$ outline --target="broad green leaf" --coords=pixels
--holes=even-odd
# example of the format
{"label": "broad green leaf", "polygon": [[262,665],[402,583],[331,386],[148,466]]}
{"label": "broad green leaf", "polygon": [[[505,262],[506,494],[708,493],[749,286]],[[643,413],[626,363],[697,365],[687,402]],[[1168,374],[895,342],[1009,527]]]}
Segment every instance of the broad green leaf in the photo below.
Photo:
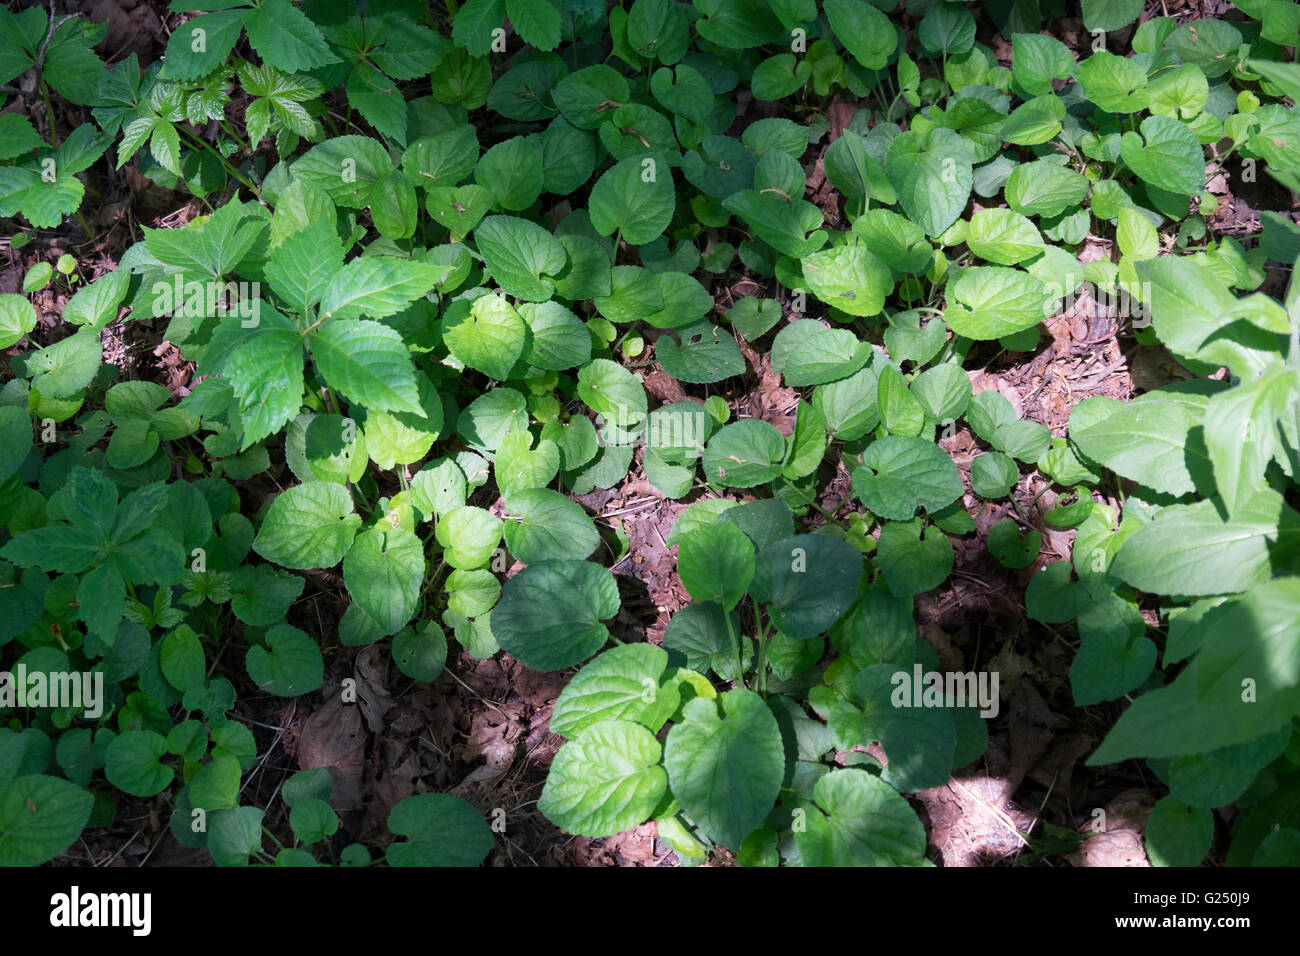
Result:
{"label": "broad green leaf", "polygon": [[812,292],[828,304],[854,316],[875,316],[883,307],[885,298],[893,289],[893,280],[888,266],[864,247],[854,246],[843,246],[836,249],[815,253],[802,259],[803,274]]}
{"label": "broad green leaf", "polygon": [[16,343],[35,328],[37,320],[36,311],[25,296],[11,293],[0,294],[0,348],[8,348]]}
{"label": "broad green leaf", "polygon": [[1043,159],[1018,165],[1011,173],[1005,187],[1006,200],[1010,208],[1026,216],[1052,217],[1080,204],[1088,194],[1089,182],[1083,175],[1047,159]]}
{"label": "broad green leaf", "polygon": [[94,802],[91,792],[67,780],[41,774],[27,774],[16,777],[0,788],[0,867],[33,867],[47,862],[72,846],[89,821]]}
{"label": "broad green leaf", "polygon": [[1111,573],[1138,589],[1151,593],[1197,596],[1243,592],[1270,579],[1277,564],[1293,558],[1300,546],[1300,515],[1290,508],[1275,491],[1256,491],[1228,520],[1222,518],[1213,499],[1189,505],[1170,505],[1125,541],[1110,567]]}
{"label": "broad green leaf", "polygon": [[816,320],[801,319],[784,326],[773,341],[771,353],[772,370],[783,376],[787,386],[796,387],[819,385],[844,379],[856,372],[870,359],[872,350],[869,344],[861,341],[849,330],[828,328]]}
{"label": "broad green leaf", "polygon": [[344,581],[353,600],[386,634],[394,633],[415,616],[426,571],[422,543],[413,533],[402,528],[381,525],[359,533],[343,561]]}
{"label": "broad green leaf", "polygon": [[834,34],[862,67],[868,70],[878,70],[885,66],[890,56],[897,47],[898,35],[892,23],[878,7],[862,0],[826,0],[823,7]]}
{"label": "broad green leaf", "polygon": [[383,256],[367,256],[351,260],[331,278],[321,297],[320,314],[324,318],[351,319],[364,315],[374,319],[384,318],[405,309],[411,302],[432,291],[441,271],[426,263]]}
{"label": "broad green leaf", "polygon": [[914,517],[918,508],[931,512],[939,510],[956,500],[962,493],[961,479],[950,457],[931,441],[921,438],[889,435],[873,442],[862,455],[862,465],[852,471],[854,495],[874,514],[885,519],[906,521]]}
{"label": "broad green leaf", "polygon": [[1141,124],[1141,136],[1133,132],[1124,133],[1121,144],[1123,161],[1145,182],[1162,190],[1187,196],[1200,194],[1205,184],[1205,162],[1202,148],[1196,137],[1182,122],[1167,116],[1149,116]]}
{"label": "broad green leaf", "polygon": [[1037,326],[1049,315],[1055,301],[1046,286],[1028,273],[1001,266],[977,266],[961,270],[948,284],[949,306],[944,315],[945,322],[956,334],[979,340],[995,339]]}
{"label": "broad green leaf", "polygon": [[332,54],[317,26],[304,14],[285,0],[264,0],[261,4],[246,14],[244,20],[249,42],[266,63],[290,73],[305,71],[337,62],[338,58]]}
{"label": "broad green leaf", "polygon": [[840,769],[827,774],[817,781],[814,792],[817,809],[807,812],[804,829],[795,831],[794,839],[804,866],[883,866],[920,865],[924,859],[926,844],[924,827],[907,801],[895,790],[879,778],[860,769]]}
{"label": "broad green leaf", "polygon": [[792,535],[767,545],[758,555],[751,591],[754,598],[769,605],[769,613],[780,632],[788,637],[805,640],[826,632],[854,601],[862,571],[862,554],[854,547],[845,541],[818,534]]}
{"label": "broad green leaf", "polygon": [[572,739],[593,725],[608,720],[630,721],[641,724],[656,732],[677,707],[680,697],[659,685],[668,665],[668,653],[660,647],[643,643],[624,645],[610,649],[582,668],[566,686],[556,701],[549,725],[550,732]]}
{"label": "broad green leaf", "polygon": [[773,714],[757,694],[739,688],[723,694],[718,702],[698,698],[685,704],[684,719],[669,731],[664,759],[672,792],[702,831],[717,843],[730,848],[738,848],[748,834],[763,822],[779,794],[785,763],[780,730]]}
{"label": "broad green leaf", "polygon": [[135,797],[153,797],[167,787],[174,778],[174,771],[168,766],[162,765],[159,761],[167,752],[166,738],[152,730],[131,730],[122,733],[112,740],[105,752],[105,776],[110,784],[123,792]]}
{"label": "broad green leaf", "polygon": [[720,604],[729,612],[744,598],[755,572],[755,551],[753,543],[737,525],[719,522],[692,530],[679,538],[678,570],[683,586],[694,599]]}
{"label": "broad green leaf", "polygon": [[785,455],[785,442],[779,431],[769,423],[756,419],[748,419],[729,424],[720,429],[707,443],[703,456],[703,466],[706,480],[719,486],[743,488],[763,484],[779,475]]}
{"label": "broad green leaf", "polygon": [[615,719],[592,724],[563,746],[552,762],[538,807],[549,820],[567,832],[590,837],[610,836],[634,827],[651,817],[667,791],[668,779],[661,762],[661,746],[650,731],[636,723]]}
{"label": "broad green leaf", "polygon": [[970,197],[973,178],[971,159],[966,145],[958,134],[948,129],[934,127],[923,133],[911,131],[898,135],[890,145],[886,161],[886,170],[907,216],[930,236],[938,236],[960,217]]}
{"label": "broad green leaf", "polygon": [[506,503],[509,516],[504,527],[505,543],[511,554],[528,565],[565,559],[576,560],[586,559],[600,544],[600,538],[593,522],[580,505],[559,493],[547,488],[530,488],[510,494]]}
{"label": "broad green leaf", "polygon": [[300,629],[286,624],[280,624],[270,629],[265,636],[266,647],[253,645],[246,654],[246,664],[250,678],[262,689],[280,697],[293,697],[312,692],[320,688],[323,680],[323,659],[317,642]]}
{"label": "broad green leaf", "polygon": [[1145,835],[1145,846],[1153,866],[1194,867],[1201,863],[1210,849],[1214,833],[1214,817],[1209,810],[1192,808],[1179,803],[1169,795],[1159,800],[1148,817]]}
{"label": "broad green leaf", "polygon": [[494,379],[507,379],[524,352],[527,338],[527,327],[517,311],[501,296],[490,294],[477,299],[467,308],[449,309],[443,319],[443,335],[450,353],[466,365]]}
{"label": "broad green leaf", "polygon": [[544,277],[554,277],[565,268],[567,258],[564,248],[557,239],[540,226],[526,220],[507,216],[492,216],[483,220],[474,230],[474,239],[491,275],[507,294],[531,302],[545,302],[555,291],[554,283]]}
{"label": "broad green leaf", "polygon": [[350,492],[342,485],[323,482],[309,482],[289,489],[275,498],[253,543],[253,549],[264,558],[284,567],[296,569],[327,568],[338,565],[351,545],[362,518],[354,513]]}
{"label": "broad green leaf", "polygon": [[452,795],[427,793],[408,797],[394,806],[387,819],[388,828],[392,833],[409,838],[389,845],[386,854],[388,865],[400,867],[475,867],[482,863],[495,844],[491,829],[472,804]]}
{"label": "broad green leaf", "polygon": [[603,174],[592,189],[589,204],[592,225],[600,235],[607,236],[617,233],[630,244],[643,245],[662,235],[672,219],[675,208],[675,198],[670,168],[660,154],[625,159]]}
{"label": "broad green leaf", "polygon": [[1039,254],[1043,248],[1042,236],[1028,219],[1011,209],[982,209],[971,217],[967,243],[973,253],[987,260],[1004,265],[1014,265]]}
{"label": "broad green leaf", "polygon": [[1159,393],[1148,393],[1154,399],[1121,404],[1109,399],[1095,400],[1087,407],[1093,411],[1071,429],[1070,438],[1084,456],[1109,468],[1119,474],[1161,492],[1177,496],[1195,491],[1198,476],[1203,482],[1209,471],[1205,453],[1192,439],[1191,431],[1200,424],[1201,416],[1198,408],[1176,401],[1158,401]]}
{"label": "broad green leaf", "polygon": [[492,630],[501,647],[529,668],[542,671],[558,670],[575,665],[598,651],[609,640],[609,631],[600,621],[614,617],[620,604],[617,586],[612,573],[600,566],[586,561],[562,560],[529,565],[505,583],[500,602],[492,613]]}
{"label": "broad green leaf", "polygon": [[443,515],[436,528],[437,541],[444,547],[444,560],[453,567],[463,570],[470,570],[486,566],[502,537],[502,521],[482,508],[466,505],[452,510]]}
{"label": "broad green leaf", "polygon": [[1213,395],[1205,409],[1204,437],[1219,493],[1231,515],[1256,492],[1265,486],[1265,471],[1271,458],[1283,454],[1276,422],[1300,403],[1300,372],[1294,369],[1274,369],[1258,379]]}

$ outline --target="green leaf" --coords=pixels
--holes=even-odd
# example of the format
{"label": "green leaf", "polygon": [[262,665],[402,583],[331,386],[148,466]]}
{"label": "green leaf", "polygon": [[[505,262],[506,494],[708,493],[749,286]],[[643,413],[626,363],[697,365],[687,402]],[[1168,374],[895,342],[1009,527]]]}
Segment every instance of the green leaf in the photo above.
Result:
{"label": "green leaf", "polygon": [[652,155],[644,157],[628,157],[603,174],[592,189],[589,204],[592,225],[600,235],[609,236],[617,231],[629,244],[642,245],[662,235],[671,221],[675,208],[675,198],[670,168],[661,155]]}
{"label": "green leaf", "polygon": [[662,336],[656,344],[656,356],[666,372],[680,381],[697,384],[712,383],[743,374],[747,366],[737,344],[730,334],[706,321],[679,328],[680,344],[670,336]]}
{"label": "green leaf", "polygon": [[661,747],[650,731],[638,724],[622,720],[607,720],[589,726],[560,749],[551,765],[538,808],[552,822],[567,832],[590,837],[609,836],[633,828],[651,817],[667,790],[667,775],[660,764]]}
{"label": "green leaf", "polygon": [[189,800],[191,807],[212,811],[238,807],[239,787],[241,771],[238,759],[230,754],[215,759],[200,769],[191,780],[189,786]]}
{"label": "green leaf", "polygon": [[523,354],[526,342],[526,326],[516,311],[502,296],[484,295],[474,301],[467,309],[451,310],[444,317],[443,332],[448,348],[454,356],[466,365],[496,379],[509,379],[512,370]]}
{"label": "green leaf", "polygon": [[314,363],[328,382],[351,400],[372,409],[410,412],[418,416],[423,413],[417,383],[406,346],[398,332],[379,323],[366,320],[336,320],[311,333],[310,347]]}
{"label": "green leaf", "polygon": [[745,190],[731,195],[724,200],[723,205],[726,210],[739,216],[752,228],[756,237],[783,254],[796,258],[812,255],[826,243],[828,236],[820,227],[824,224],[824,217],[816,206],[800,198],[787,199],[774,193],[761,193],[755,190]]}
{"label": "green leaf", "polygon": [[32,448],[34,434],[30,415],[22,408],[10,405],[0,406],[0,482],[5,482],[16,473]]}
{"label": "green leaf", "polygon": [[900,372],[892,366],[884,366],[879,375],[877,393],[881,422],[890,433],[896,435],[914,436],[920,433],[925,423],[925,411],[922,405],[910,392]]}
{"label": "green leaf", "polygon": [[1153,866],[1194,867],[1203,861],[1210,848],[1214,833],[1214,817],[1209,810],[1188,807],[1167,796],[1158,801],[1148,817],[1145,838],[1147,852]]}
{"label": "green leaf", "polygon": [[1125,133],[1121,141],[1121,154],[1124,162],[1145,182],[1162,190],[1188,196],[1200,194],[1205,184],[1205,161],[1202,148],[1195,135],[1182,122],[1167,116],[1149,116],[1141,124],[1141,136],[1132,132]]}
{"label": "green leaf", "polygon": [[443,794],[419,794],[402,800],[390,812],[387,823],[390,832],[410,839],[389,845],[386,855],[390,866],[474,867],[482,863],[495,844],[491,829],[471,804],[460,798]]}
{"label": "green leaf", "polygon": [[578,663],[598,651],[609,640],[609,631],[601,621],[615,616],[620,604],[617,586],[611,573],[598,565],[584,561],[564,560],[531,565],[523,569],[505,584],[500,602],[492,613],[492,630],[501,647],[529,668],[542,671],[558,670]]}
{"label": "green leaf", "polygon": [[768,604],[773,622],[782,634],[795,639],[808,639],[826,632],[854,601],[863,569],[862,554],[848,542],[819,534],[787,536],[764,547],[758,555],[751,591],[754,598]]}
{"label": "green leaf", "polygon": [[409,304],[434,289],[442,270],[426,263],[383,256],[367,256],[351,260],[331,277],[321,297],[320,313],[323,318],[353,319],[364,315],[374,319],[384,318],[405,309]]}
{"label": "green leaf", "polygon": [[442,672],[445,666],[448,650],[445,634],[435,621],[426,620],[419,622],[418,628],[404,628],[393,638],[392,653],[394,661],[401,672],[411,679],[431,684]]}
{"label": "green leaf", "polygon": [[952,569],[955,557],[951,542],[939,529],[932,527],[922,528],[920,518],[909,522],[892,522],[881,527],[878,545],[878,560],[891,592],[902,597],[931,590],[946,580]]}
{"label": "green leaf", "polygon": [[491,275],[507,294],[531,302],[545,302],[555,291],[554,283],[543,277],[557,275],[565,268],[567,257],[565,250],[558,240],[543,228],[527,220],[504,216],[492,216],[483,220],[474,230],[475,241]]}
{"label": "green leaf", "polygon": [[593,522],[580,505],[563,495],[548,488],[530,488],[512,493],[505,502],[511,516],[504,526],[505,543],[511,554],[528,565],[551,561],[586,559],[600,544],[600,538]]}
{"label": "green leaf", "polygon": [[833,33],[853,56],[860,66],[868,70],[881,70],[897,47],[897,33],[893,25],[879,8],[863,0],[826,0],[823,7]]}
{"label": "green leaf", "polygon": [[263,820],[265,810],[247,805],[229,809],[215,811],[209,815],[207,847],[218,866],[247,866],[250,856],[262,850]]}
{"label": "green leaf", "polygon": [[262,689],[280,697],[295,697],[318,690],[323,682],[323,661],[319,646],[308,634],[285,623],[271,628],[265,635],[266,648],[255,645],[249,648],[245,659],[250,678]]}
{"label": "green leaf", "polygon": [[709,482],[724,487],[746,488],[766,483],[780,474],[785,454],[785,442],[779,431],[769,423],[755,418],[729,424],[720,429],[707,443],[703,456],[704,475]]}
{"label": "green leaf", "polygon": [[253,543],[253,549],[264,558],[286,568],[305,569],[336,566],[346,554],[361,523],[360,517],[354,513],[351,495],[343,485],[323,482],[309,482],[289,489],[275,498]]}
{"label": "green leaf", "polygon": [[1147,73],[1137,60],[1123,57],[1104,51],[1095,52],[1077,66],[1076,74],[1086,97],[1107,112],[1119,114],[1136,113],[1145,107],[1147,96]]}
{"label": "green leaf", "polygon": [[795,387],[824,384],[844,379],[856,372],[870,359],[872,351],[869,343],[860,341],[850,330],[829,328],[812,319],[800,319],[783,327],[773,341],[771,353],[771,370],[784,376],[786,386]]}
{"label": "green leaf", "polygon": [[436,528],[436,538],[445,550],[444,558],[450,566],[463,570],[471,570],[486,566],[502,537],[502,523],[500,519],[481,508],[466,505],[452,510],[443,515]]}
{"label": "green leaf", "polygon": [[15,777],[0,789],[0,867],[32,867],[45,863],[72,846],[89,821],[94,801],[90,792],[66,780],[46,775],[30,774]]}
{"label": "green leaf", "polygon": [[174,776],[173,769],[158,762],[167,752],[167,742],[163,736],[151,730],[130,730],[122,733],[112,740],[105,752],[105,775],[111,785],[134,797],[153,797],[170,784]]}
{"label": "green leaf", "polygon": [[620,428],[629,429],[640,423],[644,419],[647,409],[646,393],[640,379],[627,369],[608,359],[594,359],[578,372],[578,395],[594,412],[613,422]]}
{"label": "green leaf", "polygon": [[172,686],[183,692],[204,685],[207,677],[207,668],[204,650],[196,633],[189,626],[183,625],[165,636],[162,640],[159,661],[163,675]]}
{"label": "green leaf", "polygon": [[755,548],[749,538],[735,524],[715,523],[695,529],[679,537],[678,570],[683,586],[694,599],[720,604],[728,611],[732,610],[744,597],[755,572]]}
{"label": "green leaf", "polygon": [[1066,109],[1062,100],[1054,95],[1043,95],[1028,100],[1014,111],[1001,126],[1000,139],[1017,145],[1028,146],[1039,145],[1050,141],[1060,133]]}
{"label": "green leaf", "polygon": [[656,733],[678,705],[681,696],[660,686],[668,663],[668,653],[660,647],[643,643],[624,645],[610,649],[582,668],[566,686],[556,701],[549,725],[550,732],[572,739],[590,727],[604,721],[632,721]]}
{"label": "green leaf", "polygon": [[1205,409],[1204,436],[1219,492],[1230,514],[1234,513],[1258,490],[1265,487],[1265,471],[1271,458],[1284,454],[1276,423],[1295,408],[1300,396],[1300,370],[1279,368],[1266,373],[1263,377],[1237,386],[1212,396]]}
{"label": "green leaf", "polygon": [[883,307],[885,298],[893,289],[893,278],[888,266],[864,247],[842,246],[836,249],[818,252],[804,258],[802,262],[804,276],[812,292],[828,304],[854,316],[875,316]]}
{"label": "green leaf", "polygon": [[1089,182],[1086,177],[1053,161],[1043,159],[1018,165],[1011,173],[1005,187],[1006,200],[1011,209],[1026,216],[1053,217],[1081,203],[1088,194]]}
{"label": "green leaf", "polygon": [[719,702],[698,698],[684,705],[684,720],[673,727],[668,736],[664,759],[672,792],[698,827],[714,841],[728,848],[738,848],[748,834],[762,823],[779,795],[785,764],[780,730],[773,714],[757,694],[738,688],[722,695]]}
{"label": "green leaf", "polygon": [[512,211],[526,210],[538,199],[544,187],[542,145],[537,137],[517,136],[497,144],[488,149],[477,163],[474,173],[476,183],[488,189],[500,207]]}
{"label": "green leaf", "polygon": [[285,0],[263,0],[260,5],[247,12],[244,19],[249,41],[264,61],[281,70],[291,73],[301,72],[338,62],[338,58],[333,55],[316,25],[304,14]]}
{"label": "green leaf", "polygon": [[795,831],[794,839],[804,866],[883,866],[920,865],[925,857],[926,841],[924,827],[904,797],[878,777],[859,769],[840,769],[824,775],[817,781],[813,794],[818,810],[807,812],[804,829]]}
{"label": "green leaf", "polygon": [[417,610],[420,590],[426,576],[422,543],[413,533],[402,528],[380,526],[359,533],[343,561],[344,580],[353,601],[387,634],[393,633],[411,620]]}
{"label": "green leaf", "polygon": [[967,205],[973,182],[973,170],[967,146],[955,131],[934,126],[923,134],[911,131],[898,135],[890,145],[886,160],[886,170],[907,216],[930,236],[938,236],[957,220]]}
{"label": "green leaf", "polygon": [[1082,0],[1084,24],[1089,31],[1112,31],[1121,29],[1136,20],[1142,10],[1144,0]]}
{"label": "green leaf", "polygon": [[1160,492],[1179,496],[1196,490],[1198,477],[1203,485],[1210,471],[1205,454],[1192,440],[1191,430],[1201,424],[1201,408],[1175,400],[1161,401],[1161,392],[1152,392],[1142,400],[1122,404],[1110,399],[1080,403],[1075,410],[1087,406],[1084,412],[1072,412],[1080,417],[1076,427],[1071,428],[1071,440],[1085,457],[1101,464],[1121,475]]}
{"label": "green leaf", "polygon": [[1125,541],[1111,565],[1110,572],[1135,587],[1151,593],[1197,596],[1243,592],[1270,579],[1276,565],[1295,555],[1300,545],[1300,517],[1275,491],[1267,490],[1254,493],[1229,520],[1221,517],[1213,499],[1190,505],[1170,505],[1159,512],[1156,517]]}
{"label": "green leaf", "polygon": [[0,348],[8,348],[16,343],[35,328],[37,318],[34,307],[24,296],[11,293],[0,294]]}
{"label": "green leaf", "polygon": [[1033,33],[1017,33],[1012,36],[1012,64],[1016,83],[1031,95],[1045,95],[1053,93],[1052,79],[1067,78],[1073,73],[1075,66],[1074,58],[1064,43],[1054,37]]}
{"label": "green leaf", "polygon": [[922,438],[890,435],[873,442],[862,456],[862,466],[852,471],[853,492],[874,515],[891,520],[910,520],[919,508],[932,512],[939,511],[962,495],[961,479],[951,458],[933,442]]}
{"label": "green leaf", "polygon": [[1001,266],[977,266],[961,270],[948,284],[949,305],[943,317],[955,334],[978,340],[995,339],[1035,327],[1051,314],[1055,301],[1048,287],[1028,273]]}
{"label": "green leaf", "polygon": [[1014,265],[1042,253],[1043,242],[1039,232],[1027,218],[1009,209],[983,209],[971,217],[967,243],[973,253],[987,260],[1004,265]]}

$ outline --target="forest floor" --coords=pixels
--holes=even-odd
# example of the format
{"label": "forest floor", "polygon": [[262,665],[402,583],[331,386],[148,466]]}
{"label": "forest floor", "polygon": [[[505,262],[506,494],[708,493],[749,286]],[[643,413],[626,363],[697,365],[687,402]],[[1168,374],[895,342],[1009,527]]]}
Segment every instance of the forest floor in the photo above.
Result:
{"label": "forest floor", "polygon": [[[454,645],[446,671],[432,686],[404,678],[380,647],[341,647],[336,624],[348,600],[340,579],[318,572],[293,611],[294,622],[319,638],[326,655],[326,686],[346,676],[356,678],[361,706],[352,708],[321,692],[291,701],[242,693],[233,716],[253,729],[262,758],[246,782],[243,802],[283,808],[273,799],[287,777],[300,768],[330,766],[347,805],[339,843],[383,840],[389,809],[410,794],[432,790],[460,795],[506,826],[489,866],[676,866],[676,856],[656,838],[653,822],[618,836],[594,840],[562,834],[536,810],[547,767],[563,740],[547,730],[551,709],[572,672],[535,673],[504,654],[478,661]],[[1024,571],[1007,571],[985,548],[985,531],[1012,511],[1010,502],[986,503],[968,490],[975,440],[964,427],[941,443],[960,467],[977,533],[956,541],[955,571],[941,587],[917,597],[918,634],[933,646],[946,670],[997,670],[1003,702],[983,757],[942,786],[912,797],[930,833],[930,859],[941,865],[1146,865],[1141,819],[1163,791],[1157,779],[1126,769],[1085,767],[1084,762],[1116,719],[1120,705],[1075,706],[1067,676],[1077,642],[1025,617],[1025,586],[1044,563],[1070,558],[1073,533],[1044,529],[1043,555]],[[1136,344],[1128,323],[1112,307],[1083,298],[1047,324],[1035,352],[975,351],[967,363],[975,392],[996,388],[1018,413],[1063,435],[1072,406],[1095,394],[1125,399],[1185,374],[1164,350]],[[17,292],[28,266],[70,252],[86,282],[109,270],[146,227],[178,226],[210,210],[186,192],[163,189],[129,166],[114,172],[107,156],[93,168],[83,214],[95,235],[88,238],[75,221],[16,252],[0,239],[0,292]],[[619,579],[624,607],[611,629],[619,639],[659,643],[670,616],[690,600],[675,571],[675,552],[664,543],[677,516],[700,492],[680,501],[662,498],[637,466],[621,485],[577,498],[600,524],[626,534],[630,548],[611,569]],[[58,862],[64,865],[205,865],[208,854],[180,847],[167,830],[167,802],[161,798],[122,808],[114,829],[91,831]],[[105,360],[119,366],[122,378],[158,381],[179,397],[188,393],[194,368],[162,336],[164,322],[116,322],[107,329]],[[159,0],[90,0],[68,5],[110,25],[103,52],[112,63],[133,53],[156,59],[181,17]],[[741,342],[749,373],[722,384],[734,417],[761,417],[789,435],[796,396],[771,370],[768,356]],[[1225,168],[1209,180],[1220,206],[1210,226],[1215,237],[1257,231],[1260,208],[1300,214],[1273,182],[1238,183]],[[805,154],[809,200],[822,208],[829,229],[847,228],[821,165],[827,139]],[[774,281],[736,271],[714,278],[715,311],[722,313],[744,295],[781,296]],[[1020,511],[1038,526],[1057,498],[1033,472],[1013,492]],[[1219,15],[1232,7],[1224,0],[1161,0],[1142,14],[1187,19]],[[646,389],[659,403],[695,396],[651,362],[641,366]],[[33,298],[42,324],[32,337],[43,342],[57,325],[66,296],[50,288]],[[849,478],[842,468],[818,504],[841,519],[858,507],[848,499]],[[1047,22],[1045,28],[1083,56],[1091,39],[1077,18]],[[859,105],[838,96],[828,110],[832,138],[845,127]],[[1081,247],[1081,261],[1111,257],[1111,240],[1091,235]],[[240,487],[248,502],[281,488],[266,474]],[[994,36],[980,36],[1008,66],[1011,45]],[[1107,833],[1093,835],[1090,826],[1097,807],[1106,812]],[[1226,835],[1221,818],[1211,859],[1222,858]],[[275,832],[288,832],[287,821],[269,813],[265,824]],[[1281,276],[1271,274],[1264,290],[1276,292]],[[762,114],[737,117],[737,130]]]}

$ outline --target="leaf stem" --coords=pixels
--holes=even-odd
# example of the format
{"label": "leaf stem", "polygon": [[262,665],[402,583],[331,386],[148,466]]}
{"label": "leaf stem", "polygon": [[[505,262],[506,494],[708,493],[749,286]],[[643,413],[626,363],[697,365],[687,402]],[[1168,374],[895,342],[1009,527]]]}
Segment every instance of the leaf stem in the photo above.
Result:
{"label": "leaf stem", "polygon": [[737,670],[736,685],[741,688],[745,687],[744,678],[743,653],[739,638],[736,633],[731,611],[724,606],[723,610],[730,642],[735,652],[737,661]]}

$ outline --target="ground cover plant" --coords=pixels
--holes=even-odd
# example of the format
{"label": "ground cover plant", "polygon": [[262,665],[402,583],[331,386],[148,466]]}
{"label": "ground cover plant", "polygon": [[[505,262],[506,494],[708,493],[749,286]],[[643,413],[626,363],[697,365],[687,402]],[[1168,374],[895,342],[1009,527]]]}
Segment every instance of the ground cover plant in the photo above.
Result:
{"label": "ground cover plant", "polygon": [[[465,865],[538,862],[521,831],[584,837],[590,860],[758,865],[1116,862],[1091,836],[1156,865],[1275,865],[1300,861],[1300,294],[1295,193],[1300,192],[1300,17],[1286,0],[1161,9],[1126,0],[976,4],[879,0],[472,0],[459,4],[185,0],[135,8],[168,27],[131,54],[105,40],[119,24],[37,5],[0,15],[0,216],[8,217],[11,284],[0,299],[0,865],[90,862],[145,832],[137,856],[226,865]],[[1004,812],[1020,784],[1038,788],[1049,814]],[[522,751],[545,754],[508,796],[503,784]],[[115,189],[160,203],[151,215],[106,201]],[[96,264],[67,248],[115,249]],[[476,767],[455,773],[450,740]]]}

